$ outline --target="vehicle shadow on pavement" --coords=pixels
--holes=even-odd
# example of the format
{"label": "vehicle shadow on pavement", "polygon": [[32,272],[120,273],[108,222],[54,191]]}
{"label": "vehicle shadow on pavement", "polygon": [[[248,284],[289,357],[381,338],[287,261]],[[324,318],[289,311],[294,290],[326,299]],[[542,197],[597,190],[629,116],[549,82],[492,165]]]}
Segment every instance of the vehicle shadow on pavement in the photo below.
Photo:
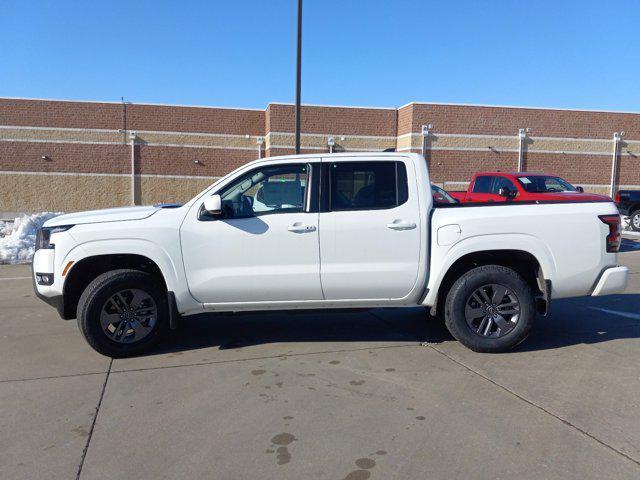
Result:
{"label": "vehicle shadow on pavement", "polygon": [[561,299],[552,301],[550,313],[545,317],[538,317],[532,333],[527,340],[517,347],[516,351],[528,351],[545,350],[565,347],[578,344],[595,344],[620,339],[640,338],[640,294],[621,294],[602,297],[587,297],[567,299]]}
{"label": "vehicle shadow on pavement", "polygon": [[179,330],[173,332],[168,341],[152,354],[170,352],[192,350],[217,346],[221,349],[233,349],[255,345],[275,343],[326,342],[399,342],[416,343],[423,342],[438,343],[451,338],[442,322],[428,316],[427,309],[417,308],[360,310],[354,311],[336,310],[316,311],[283,311],[228,314],[201,314],[182,318]]}
{"label": "vehicle shadow on pavement", "polygon": [[620,251],[621,253],[640,250],[640,239],[632,238],[634,239],[628,238],[624,238],[623,236],[620,247]]}
{"label": "vehicle shadow on pavement", "polygon": [[[153,354],[202,349],[218,346],[220,350],[241,348],[255,345],[282,343],[327,342],[359,342],[368,343],[372,342],[441,343],[453,339],[446,329],[443,322],[429,316],[425,308],[413,308],[346,311],[283,311],[230,314],[201,314],[183,318],[180,328]],[[625,338],[640,338],[640,294],[623,294],[604,297],[591,297],[555,300],[547,317],[538,316],[531,335],[512,352],[526,352],[555,349],[580,344],[593,344]]]}

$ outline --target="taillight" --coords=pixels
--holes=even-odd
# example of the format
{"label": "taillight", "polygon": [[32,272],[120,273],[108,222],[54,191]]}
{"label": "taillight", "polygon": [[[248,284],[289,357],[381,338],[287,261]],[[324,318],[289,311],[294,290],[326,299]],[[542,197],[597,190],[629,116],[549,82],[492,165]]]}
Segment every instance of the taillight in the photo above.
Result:
{"label": "taillight", "polygon": [[620,193],[618,192],[616,192],[615,197],[615,203],[618,204],[620,203]]}
{"label": "taillight", "polygon": [[609,233],[606,237],[606,251],[614,253],[619,251],[619,248],[621,244],[621,220],[619,215],[602,215],[598,217],[602,222],[608,225],[609,229]]}

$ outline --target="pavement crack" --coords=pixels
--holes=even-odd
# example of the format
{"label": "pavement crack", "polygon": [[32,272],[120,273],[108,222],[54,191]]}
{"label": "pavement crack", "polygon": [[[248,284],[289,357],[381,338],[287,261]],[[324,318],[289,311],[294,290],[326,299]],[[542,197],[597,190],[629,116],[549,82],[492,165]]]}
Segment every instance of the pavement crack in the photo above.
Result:
{"label": "pavement crack", "polygon": [[443,356],[471,373],[476,375],[518,399],[550,416],[599,444],[609,450],[640,467],[640,461],[621,451],[609,444],[601,440],[590,433],[531,400],[530,400],[507,387],[497,382],[485,375],[451,356],[445,352],[437,348],[432,344],[425,344],[429,347]]}
{"label": "pavement crack", "polygon": [[6,379],[0,380],[0,384],[4,383],[21,382],[56,379],[77,377],[86,376],[101,375],[107,373],[104,371],[100,372],[90,372],[71,374],[61,375],[57,375],[38,377],[32,377],[20,379]]}
{"label": "pavement crack", "polygon": [[197,362],[175,365],[168,365],[156,367],[133,368],[129,369],[112,370],[111,373],[116,374],[123,373],[147,371],[189,367],[231,363],[274,359],[284,357],[290,358],[333,353],[346,353],[371,350],[398,348],[417,347],[415,342],[410,344],[390,345],[375,347],[366,347],[350,349],[339,349],[299,353],[289,353],[264,356],[239,358],[237,359],[211,361],[203,362]]}
{"label": "pavement crack", "polygon": [[92,437],[95,426],[100,409],[106,389],[106,386],[110,375],[113,362],[113,359],[110,359],[109,366],[106,373],[99,398],[96,408],[88,434],[86,443],[84,447],[76,476],[76,480],[79,480],[81,475],[87,453]]}

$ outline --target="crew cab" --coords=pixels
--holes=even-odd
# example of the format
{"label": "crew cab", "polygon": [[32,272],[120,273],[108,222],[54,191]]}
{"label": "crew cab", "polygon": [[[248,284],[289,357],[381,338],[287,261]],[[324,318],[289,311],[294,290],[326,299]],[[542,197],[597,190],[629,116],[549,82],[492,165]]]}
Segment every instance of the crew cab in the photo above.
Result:
{"label": "crew cab", "polygon": [[596,194],[585,193],[582,187],[575,187],[560,177],[539,173],[480,172],[474,175],[466,192],[449,192],[451,196],[464,203],[509,202],[575,202],[612,201],[609,197]]}
{"label": "crew cab", "polygon": [[629,226],[635,231],[640,232],[640,190],[619,190],[615,196],[615,201],[621,215],[629,216]]}
{"label": "crew cab", "polygon": [[275,157],[254,161],[225,176],[182,206],[155,206],[122,208],[67,214],[48,220],[37,234],[37,249],[32,263],[36,295],[56,307],[64,319],[76,318],[82,335],[97,352],[114,357],[132,356],[149,350],[185,316],[205,312],[236,312],[256,310],[320,309],[424,306],[443,319],[454,337],[473,350],[487,352],[506,351],[525,339],[537,315],[547,312],[551,298],[607,295],[624,290],[629,269],[618,265],[620,218],[613,202],[598,198],[590,202],[551,204],[435,204],[425,185],[431,185],[425,158],[411,153],[344,153]]}

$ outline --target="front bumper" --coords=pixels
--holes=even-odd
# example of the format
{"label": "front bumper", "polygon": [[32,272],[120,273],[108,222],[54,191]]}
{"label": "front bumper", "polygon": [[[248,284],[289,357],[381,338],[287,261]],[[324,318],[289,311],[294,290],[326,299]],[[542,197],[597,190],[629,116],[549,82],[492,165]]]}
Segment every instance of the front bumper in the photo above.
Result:
{"label": "front bumper", "polygon": [[47,296],[43,295],[39,290],[36,281],[36,276],[35,265],[36,264],[32,263],[32,279],[34,291],[37,297],[52,306],[56,309],[61,318],[65,319],[64,310],[64,299],[63,295],[59,295]]}
{"label": "front bumper", "polygon": [[603,296],[623,292],[627,285],[629,269],[623,266],[619,266],[617,267],[611,267],[604,270],[599,279],[591,295],[592,296]]}

